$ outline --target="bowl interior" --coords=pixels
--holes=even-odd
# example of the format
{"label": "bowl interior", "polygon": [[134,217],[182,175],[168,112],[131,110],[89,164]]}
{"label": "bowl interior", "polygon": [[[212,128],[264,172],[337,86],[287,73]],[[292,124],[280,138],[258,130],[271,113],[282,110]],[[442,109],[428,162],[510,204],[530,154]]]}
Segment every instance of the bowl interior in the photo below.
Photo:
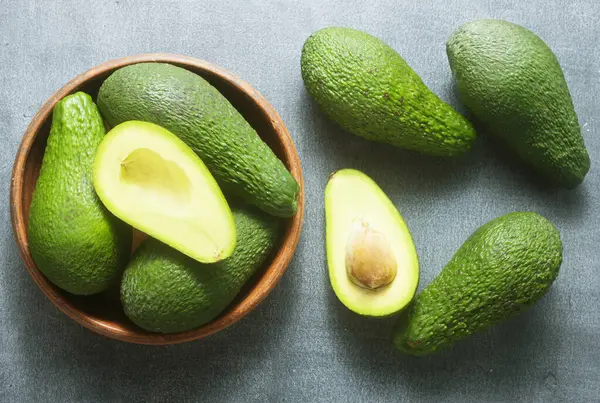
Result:
{"label": "bowl interior", "polygon": [[[232,303],[218,318],[203,327],[185,332],[165,335],[147,332],[133,324],[124,314],[120,304],[118,283],[114,288],[103,293],[92,296],[75,296],[56,287],[43,276],[33,264],[27,266],[37,283],[53,302],[72,318],[87,327],[104,335],[126,341],[150,344],[161,344],[192,340],[211,334],[233,323],[250,311],[263,297],[249,301],[249,297],[256,293],[266,294],[263,290],[272,288],[280,277],[291,256],[282,256],[286,253],[292,254],[296,245],[303,212],[303,193],[301,191],[298,216],[288,220],[288,229],[283,239],[281,248],[245,286]],[[220,91],[248,121],[297,179],[301,187],[303,186],[299,163],[287,131],[276,114],[261,96],[247,84],[216,67],[203,62],[181,57],[155,57],[150,60],[135,58],[132,62],[155,61],[163,61],[183,67],[202,76]],[[26,230],[32,194],[39,172],[52,119],[50,107],[37,113],[43,120],[25,157],[21,182],[22,187],[20,200],[13,200],[13,203],[19,203],[23,222]],[[61,96],[80,91],[88,92],[95,101],[100,85],[116,68],[132,63],[128,62],[99,70],[98,74],[90,74],[89,79],[83,80]],[[140,233],[134,233],[134,249],[145,236]],[[24,251],[21,245],[23,255],[29,254],[28,249]],[[290,158],[291,151],[294,158]]]}

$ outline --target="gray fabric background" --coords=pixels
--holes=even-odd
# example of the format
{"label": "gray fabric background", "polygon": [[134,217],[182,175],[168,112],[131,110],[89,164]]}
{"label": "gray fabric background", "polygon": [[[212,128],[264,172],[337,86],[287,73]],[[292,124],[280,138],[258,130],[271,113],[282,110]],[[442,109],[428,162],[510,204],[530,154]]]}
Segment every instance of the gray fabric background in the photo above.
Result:
{"label": "gray fabric background", "polygon": [[[599,200],[600,120],[598,96],[600,92],[600,6],[595,0],[489,1],[470,0],[294,1],[167,1],[131,0],[100,1],[0,0],[0,179],[2,184],[0,221],[0,401],[16,402],[109,401],[339,402],[414,401],[457,402],[600,402],[600,207]],[[44,100],[73,76],[111,58],[151,51],[175,52],[202,58],[225,67],[254,85],[277,109],[290,130],[301,156],[306,180],[307,212],[302,240],[288,272],[269,298],[240,323],[206,340],[168,347],[134,346],[97,336],[68,319],[46,300],[25,271],[17,253],[10,227],[8,191],[13,159],[25,127]],[[554,49],[565,71],[594,166],[583,185],[575,191],[558,191],[539,186],[526,169],[482,139],[465,159],[436,160],[372,144],[342,132],[319,113],[304,91],[299,69],[299,55],[304,40],[314,30],[329,25],[353,26],[379,36],[400,52],[433,91],[460,109],[453,90],[444,47],[445,40],[462,22],[481,17],[504,18],[533,29]],[[551,219],[561,230],[566,252],[561,274],[549,294],[530,311],[428,359],[407,357],[395,352],[388,341],[392,320],[367,320],[350,313],[335,299],[326,274],[322,196],[329,172],[342,167],[357,167],[373,177],[396,203],[411,228],[421,260],[421,288],[430,282],[470,233],[486,221],[513,210],[534,210]]]}

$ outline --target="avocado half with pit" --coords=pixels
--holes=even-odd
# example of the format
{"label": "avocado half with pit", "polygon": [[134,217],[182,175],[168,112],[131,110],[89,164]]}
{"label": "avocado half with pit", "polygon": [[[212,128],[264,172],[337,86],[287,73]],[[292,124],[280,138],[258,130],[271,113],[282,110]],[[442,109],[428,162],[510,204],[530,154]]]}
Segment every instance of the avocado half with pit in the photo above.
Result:
{"label": "avocado half with pit", "polygon": [[117,217],[136,228],[196,260],[205,263],[212,263],[225,259],[232,254],[236,241],[236,231],[233,216],[228,204],[217,183],[203,162],[190,147],[169,131],[155,124],[138,121],[128,121],[116,126],[107,134],[98,148],[95,158],[93,180],[95,189],[102,202]]}
{"label": "avocado half with pit", "polygon": [[351,169],[343,169],[331,175],[325,191],[326,229],[326,244],[329,275],[332,287],[340,301],[349,309],[361,315],[378,317],[391,315],[403,309],[412,299],[418,286],[419,268],[417,253],[409,230],[401,215],[387,196],[371,178],[359,171]]}

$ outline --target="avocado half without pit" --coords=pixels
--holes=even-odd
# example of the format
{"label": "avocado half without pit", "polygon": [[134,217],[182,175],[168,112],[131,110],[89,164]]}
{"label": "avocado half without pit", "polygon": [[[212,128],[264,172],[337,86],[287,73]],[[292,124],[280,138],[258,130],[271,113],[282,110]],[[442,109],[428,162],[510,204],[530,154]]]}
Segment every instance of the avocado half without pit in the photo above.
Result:
{"label": "avocado half without pit", "polygon": [[128,121],[116,126],[107,134],[98,148],[94,164],[94,187],[101,200],[114,215],[136,228],[198,261],[205,263],[217,262],[230,256],[235,246],[236,230],[231,210],[217,183],[203,162],[188,146],[172,133],[158,125],[139,121]]}
{"label": "avocado half without pit", "polygon": [[394,205],[374,181],[366,175],[356,170],[344,169],[332,174],[326,187],[325,194],[327,259],[331,284],[337,296],[346,307],[359,314],[367,316],[388,316],[401,310],[412,300],[417,288],[419,276],[418,257],[408,227]]}

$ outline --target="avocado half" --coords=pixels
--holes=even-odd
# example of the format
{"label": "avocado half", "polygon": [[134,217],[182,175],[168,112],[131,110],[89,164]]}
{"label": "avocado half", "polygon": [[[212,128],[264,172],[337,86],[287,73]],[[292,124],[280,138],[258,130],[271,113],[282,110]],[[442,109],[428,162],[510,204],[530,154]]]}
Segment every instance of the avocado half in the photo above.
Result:
{"label": "avocado half", "polygon": [[413,297],[417,289],[419,277],[419,267],[417,253],[409,229],[395,206],[374,181],[362,172],[351,169],[343,169],[331,175],[325,191],[326,231],[326,244],[329,275],[333,290],[341,302],[350,310],[361,315],[379,317],[392,315],[406,307]]}
{"label": "avocado half", "polygon": [[104,138],[97,150],[94,164],[93,181],[96,192],[103,203],[113,214],[127,223],[192,258],[203,263],[213,263],[229,257],[233,252],[236,241],[236,230],[231,210],[217,183],[203,162],[190,147],[169,131],[153,123],[137,121],[128,121],[113,128]]}

